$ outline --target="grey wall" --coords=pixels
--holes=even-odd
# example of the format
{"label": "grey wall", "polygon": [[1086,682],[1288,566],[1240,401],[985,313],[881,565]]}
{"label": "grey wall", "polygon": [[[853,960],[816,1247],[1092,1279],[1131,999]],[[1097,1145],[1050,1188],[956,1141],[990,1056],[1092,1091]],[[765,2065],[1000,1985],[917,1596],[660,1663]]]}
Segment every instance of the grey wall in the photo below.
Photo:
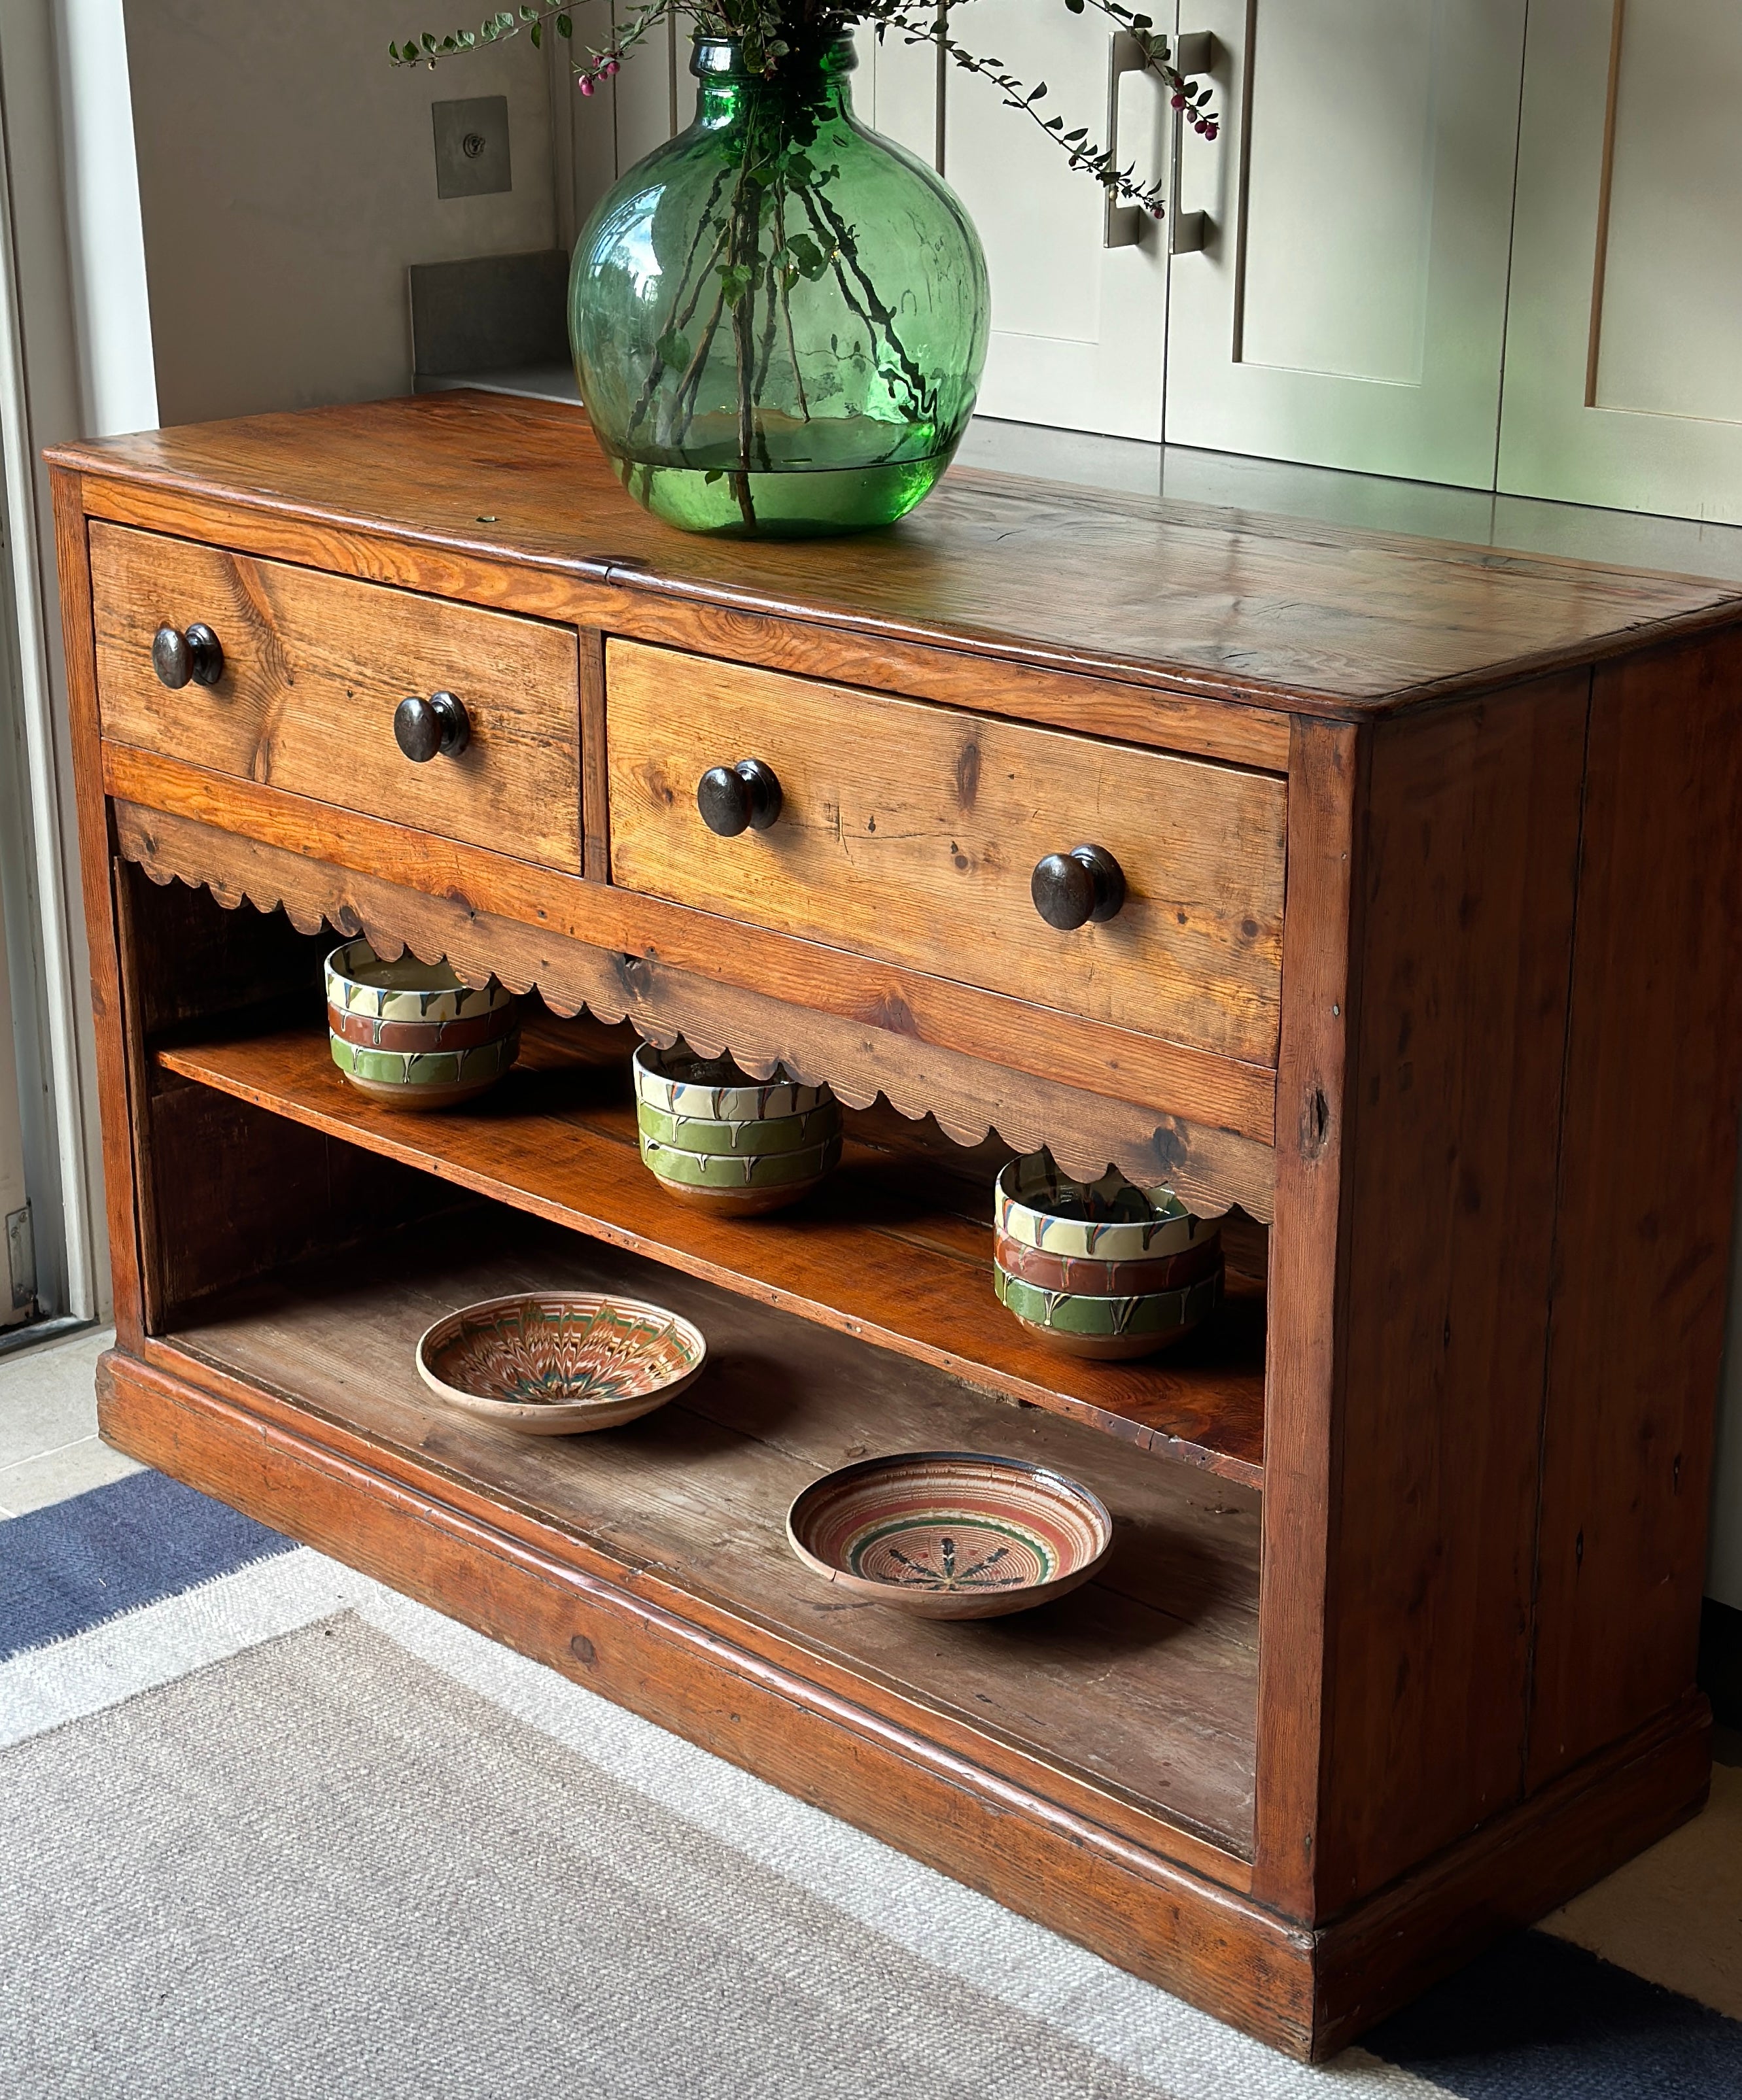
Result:
{"label": "grey wall", "polygon": [[[425,28],[440,32],[478,18],[454,0],[298,0],[294,7],[267,9],[237,0],[124,0],[160,421],[166,424],[409,391],[412,369],[404,272],[408,263],[550,247],[555,238],[549,68],[524,38],[430,69],[390,68],[387,42]],[[436,99],[500,94],[509,96],[514,188],[506,194],[442,201],[436,196],[431,104]]]}

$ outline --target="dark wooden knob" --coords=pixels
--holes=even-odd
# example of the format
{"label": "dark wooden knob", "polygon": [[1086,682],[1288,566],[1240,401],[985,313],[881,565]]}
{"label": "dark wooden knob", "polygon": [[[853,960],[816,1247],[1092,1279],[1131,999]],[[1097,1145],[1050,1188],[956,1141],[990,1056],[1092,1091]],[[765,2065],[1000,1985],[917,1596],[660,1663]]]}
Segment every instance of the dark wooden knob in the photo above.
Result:
{"label": "dark wooden knob", "polygon": [[1060,930],[1073,930],[1090,922],[1104,923],[1116,916],[1125,899],[1125,880],[1118,861],[1102,847],[1080,845],[1068,854],[1048,854],[1036,865],[1031,880],[1031,893],[1037,911],[1048,924]]}
{"label": "dark wooden knob", "polygon": [[414,763],[427,763],[440,755],[455,757],[466,748],[470,739],[470,722],[464,706],[452,692],[437,691],[426,698],[410,695],[400,703],[394,715],[394,736],[403,754]]}
{"label": "dark wooden knob", "polygon": [[160,626],[154,635],[151,654],[156,674],[164,686],[178,690],[191,681],[208,687],[215,686],[222,677],[224,667],[223,652],[216,635],[209,626],[196,622],[183,631],[166,624]]}
{"label": "dark wooden knob", "polygon": [[782,792],[777,776],[765,762],[752,758],[731,766],[716,765],[703,774],[697,786],[697,806],[705,824],[714,833],[726,837],[738,836],[748,827],[763,832],[777,822],[782,806]]}

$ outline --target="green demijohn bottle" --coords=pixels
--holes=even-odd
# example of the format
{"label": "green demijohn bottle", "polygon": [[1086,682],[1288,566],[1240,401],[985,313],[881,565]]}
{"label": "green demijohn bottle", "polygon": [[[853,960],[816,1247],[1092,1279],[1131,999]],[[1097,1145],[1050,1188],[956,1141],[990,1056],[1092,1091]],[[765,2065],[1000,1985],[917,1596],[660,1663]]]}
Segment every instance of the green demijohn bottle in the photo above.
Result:
{"label": "green demijohn bottle", "polygon": [[851,109],[851,38],[787,54],[771,76],[749,72],[735,40],[697,37],[691,64],[699,83],[694,122],[626,174],[594,210],[577,244],[570,281],[570,331],[581,393],[601,444],[627,491],[656,516],[689,532],[797,538],[860,531],[896,521],[926,496],[944,471],[972,413],[990,320],[987,274],[979,238],[957,198],[923,162],[858,123]]}

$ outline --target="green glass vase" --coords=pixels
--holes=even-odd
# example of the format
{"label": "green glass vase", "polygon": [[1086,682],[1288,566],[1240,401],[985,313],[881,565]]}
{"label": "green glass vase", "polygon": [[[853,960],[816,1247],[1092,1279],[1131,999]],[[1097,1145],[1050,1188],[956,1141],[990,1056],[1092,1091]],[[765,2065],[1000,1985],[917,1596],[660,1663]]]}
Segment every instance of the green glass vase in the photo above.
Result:
{"label": "green glass vase", "polygon": [[736,41],[697,37],[691,66],[699,82],[695,121],[625,175],[595,208],[577,244],[570,281],[570,329],[581,394],[599,441],[627,491],[658,518],[694,532],[797,537],[857,531],[893,523],[920,502],[943,474],[971,415],[988,337],[988,291],[981,245],[960,202],[927,166],[855,120],[847,78],[856,61],[851,38],[785,55],[772,77],[749,72]]}

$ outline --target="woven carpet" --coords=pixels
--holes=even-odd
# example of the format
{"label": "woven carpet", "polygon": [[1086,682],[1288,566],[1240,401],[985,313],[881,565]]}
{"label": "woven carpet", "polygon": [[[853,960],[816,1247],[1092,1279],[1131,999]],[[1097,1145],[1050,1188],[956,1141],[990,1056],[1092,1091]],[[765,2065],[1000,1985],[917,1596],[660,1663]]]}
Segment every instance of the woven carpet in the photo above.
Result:
{"label": "woven carpet", "polygon": [[1471,2100],[1732,2100],[1741,2092],[1742,1774],[1721,1771],[1712,1812],[1541,1931],[1520,1935],[1327,2067],[1299,2067],[960,1886],[548,1672],[162,1478],[144,1472],[0,1526],[0,2095],[50,2096],[490,2096],[490,2100],[810,2100],[1080,2096],[1176,2100],[1466,2095]]}

